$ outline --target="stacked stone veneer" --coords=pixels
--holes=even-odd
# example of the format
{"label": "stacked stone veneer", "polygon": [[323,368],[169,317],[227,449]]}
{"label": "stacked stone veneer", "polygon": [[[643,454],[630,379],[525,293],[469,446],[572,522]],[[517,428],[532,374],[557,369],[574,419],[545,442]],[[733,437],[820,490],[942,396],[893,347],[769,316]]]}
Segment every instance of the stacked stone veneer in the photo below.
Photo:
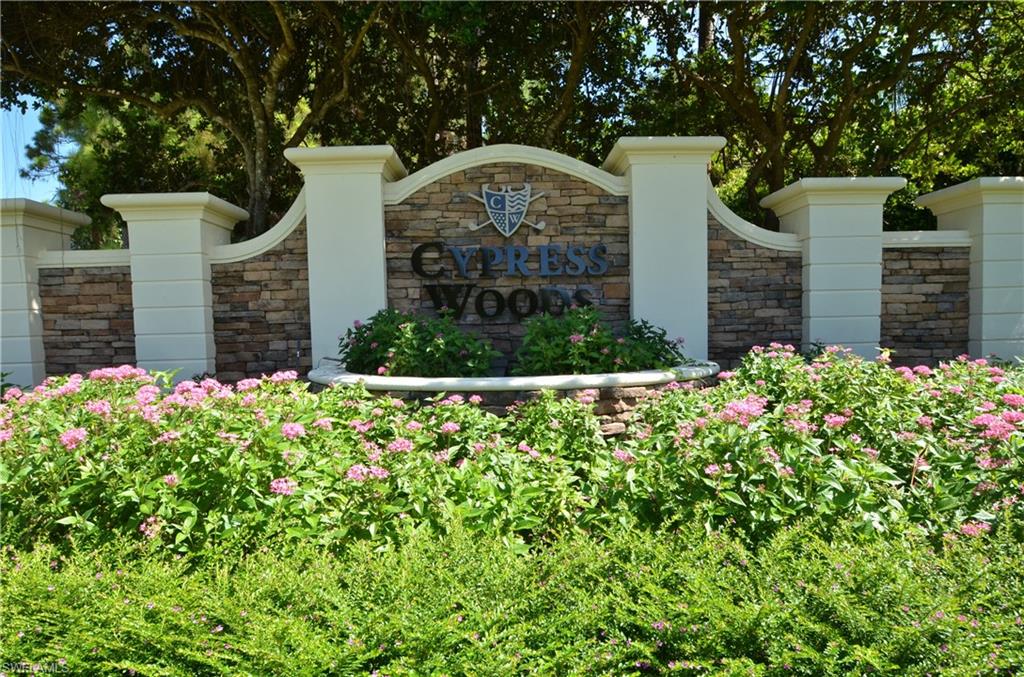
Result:
{"label": "stacked stone veneer", "polygon": [[[627,200],[558,172],[531,166],[490,165],[454,174],[417,192],[401,204],[386,207],[389,305],[403,310],[434,311],[422,287],[430,281],[412,275],[411,251],[418,243],[440,239],[452,245],[484,245],[603,242],[608,246],[609,272],[606,276],[537,278],[505,277],[484,280],[479,287],[496,289],[505,294],[518,287],[537,289],[547,286],[590,290],[606,317],[618,325],[628,320],[629,308]],[[217,377],[230,381],[283,369],[310,369],[309,285],[305,228],[303,223],[271,250],[245,261],[211,265]],[[754,345],[776,341],[801,343],[801,254],[758,246],[729,231],[708,215],[709,357],[729,369]],[[969,248],[945,248],[893,248],[883,250],[881,344],[894,350],[897,364],[935,363],[967,352]],[[40,278],[47,374],[64,374],[135,361],[131,275],[128,266],[112,267],[42,268]],[[513,184],[529,180],[537,191],[548,193],[532,205],[528,218],[548,221],[543,233],[527,232],[525,225],[507,241],[490,228],[469,234],[464,226],[486,219],[482,205],[466,196],[484,183]],[[462,325],[486,334],[508,356],[522,334],[522,326],[507,313],[497,322],[479,322],[469,302]],[[601,392],[602,408],[628,408],[630,397]]]}
{"label": "stacked stone veneer", "polygon": [[881,346],[894,349],[893,362],[899,364],[933,364],[968,352],[968,318],[969,248],[959,247],[913,248],[885,249],[883,254]]}
{"label": "stacked stone veneer", "polygon": [[733,367],[753,345],[765,345],[773,341],[799,345],[802,337],[801,287],[802,281],[802,261],[800,252],[781,251],[758,246],[731,232],[709,214],[708,231],[708,252],[709,358],[720,363],[725,368]]}
{"label": "stacked stone veneer", "polygon": [[[481,320],[473,307],[477,296],[483,289],[494,289],[505,297],[516,288],[528,288],[538,294],[545,287],[561,288],[571,293],[585,288],[607,322],[621,327],[629,319],[629,250],[628,197],[611,195],[598,186],[555,170],[532,165],[497,163],[459,171],[418,190],[399,204],[385,206],[387,273],[387,297],[389,308],[433,314],[434,308],[424,284],[476,284],[459,325],[486,336],[506,358],[514,353],[524,333],[523,324],[507,310],[497,318]],[[440,262],[449,272],[438,280],[424,279],[414,274],[411,262],[413,250],[422,243],[442,240],[445,245],[472,246],[524,245],[530,248],[529,269],[537,271],[536,246],[545,244],[580,245],[606,244],[609,270],[601,276],[553,276],[549,277],[508,275],[481,279],[471,263],[470,279],[450,276],[454,266],[449,254],[439,257],[433,253],[423,259],[428,270],[435,270]],[[488,220],[484,206],[469,194],[479,195],[482,184],[518,186],[529,181],[534,195],[545,193],[529,205],[526,220],[547,223],[542,232],[523,224],[507,239],[491,225],[472,232],[468,227]]]}
{"label": "stacked stone veneer", "polygon": [[285,369],[294,369],[303,374],[311,367],[308,269],[305,225],[301,224],[278,245],[258,256],[234,263],[212,263],[213,314],[216,349],[217,377],[222,380],[230,381]]}
{"label": "stacked stone veneer", "polygon": [[80,373],[93,369],[136,362],[130,267],[126,266],[104,267],[43,268],[39,270],[39,288],[42,301],[43,341],[46,358],[46,371],[48,375]]}

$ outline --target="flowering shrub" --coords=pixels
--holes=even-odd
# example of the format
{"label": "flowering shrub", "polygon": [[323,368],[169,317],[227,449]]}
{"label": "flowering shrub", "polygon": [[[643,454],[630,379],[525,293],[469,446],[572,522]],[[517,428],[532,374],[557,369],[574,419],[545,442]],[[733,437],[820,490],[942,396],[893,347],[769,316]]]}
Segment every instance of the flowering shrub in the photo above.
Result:
{"label": "flowering shrub", "polygon": [[601,437],[588,392],[561,401],[550,394],[514,408],[506,419],[484,411],[482,397],[452,395],[424,405],[371,396],[362,389],[329,389],[314,395],[290,371],[229,386],[210,379],[170,386],[165,377],[128,366],[51,379],[31,392],[9,389],[0,408],[0,538],[28,549],[43,540],[83,548],[128,535],[147,547],[185,552],[216,546],[250,549],[273,535],[342,550],[355,541],[395,542],[405,524],[443,533],[454,519],[470,532],[495,534],[519,548],[567,527],[601,531],[619,523],[658,529],[698,520],[709,529],[731,528],[754,544],[803,516],[830,526],[851,518],[870,534],[907,520],[939,539],[989,538],[1024,504],[1024,370],[963,359],[939,368],[896,369],[829,350],[809,364],[785,345],[754,350],[735,373],[723,372],[715,389],[671,384],[643,407],[626,437],[611,445]]}
{"label": "flowering shrub", "polygon": [[616,337],[610,328],[601,322],[596,307],[573,307],[560,316],[542,315],[528,319],[525,324],[526,334],[515,358],[513,373],[523,375],[605,373],[655,369],[667,369],[691,362],[681,352],[681,340],[669,341],[665,331],[644,321],[630,321],[623,336]]}
{"label": "flowering shrub", "polygon": [[[450,517],[460,518],[468,529],[505,535],[518,544],[596,506],[580,492],[580,482],[603,444],[588,403],[544,400],[519,407],[519,418],[556,423],[545,437],[514,418],[505,420],[482,410],[482,397],[452,395],[423,407],[397,399],[375,399],[362,389],[331,389],[312,395],[291,371],[227,386],[212,379],[182,382],[171,388],[165,377],[129,367],[51,379],[32,392],[10,391],[0,413],[0,442],[3,542],[29,544],[41,539],[72,541],[83,548],[129,533],[150,545],[185,552],[217,544],[244,547],[276,534],[341,546],[354,540],[392,540],[404,521],[443,530]],[[513,437],[503,436],[508,425],[517,431]]]}
{"label": "flowering shrub", "polygon": [[401,376],[437,377],[442,376],[482,376],[487,374],[493,360],[498,354],[487,341],[461,330],[446,313],[436,318],[416,316],[385,308],[364,323],[358,320],[340,341],[340,356],[348,371],[355,373]]}
{"label": "flowering shrub", "polygon": [[974,537],[988,532],[1005,512],[1024,514],[1024,371],[961,358],[938,368],[889,368],[886,355],[871,363],[832,346],[808,364],[788,346],[754,347],[736,372],[722,372],[716,389],[696,390],[687,385],[667,391],[644,407],[624,448],[636,461],[619,464],[615,485],[621,511],[642,503],[662,521],[703,520],[709,529],[725,526],[741,528],[755,542],[782,525],[802,516],[814,517],[827,525],[849,516],[868,531],[885,530],[893,521],[907,518],[934,536]]}

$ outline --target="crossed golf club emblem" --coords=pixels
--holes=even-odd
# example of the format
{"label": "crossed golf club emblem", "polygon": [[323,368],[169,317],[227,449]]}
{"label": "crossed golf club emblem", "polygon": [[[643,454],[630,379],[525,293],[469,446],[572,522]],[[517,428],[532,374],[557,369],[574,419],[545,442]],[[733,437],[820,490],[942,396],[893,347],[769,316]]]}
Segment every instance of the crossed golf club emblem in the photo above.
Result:
{"label": "crossed golf club emblem", "polygon": [[483,203],[490,219],[480,224],[469,225],[469,229],[474,231],[493,223],[499,232],[509,238],[522,223],[538,230],[543,230],[546,225],[544,221],[534,223],[524,219],[530,203],[545,194],[539,193],[531,197],[531,184],[524,183],[522,189],[514,190],[509,186],[505,186],[499,190],[489,190],[489,184],[484,184],[481,189],[481,195],[470,194],[469,197]]}

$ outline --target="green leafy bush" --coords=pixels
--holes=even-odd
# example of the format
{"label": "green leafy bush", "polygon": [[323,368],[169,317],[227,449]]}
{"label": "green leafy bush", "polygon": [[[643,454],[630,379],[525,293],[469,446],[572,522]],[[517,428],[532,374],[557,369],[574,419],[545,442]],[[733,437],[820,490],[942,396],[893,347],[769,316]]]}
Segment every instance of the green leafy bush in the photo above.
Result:
{"label": "green leafy bush", "polygon": [[703,520],[709,529],[725,526],[742,529],[754,543],[798,517],[815,515],[826,524],[851,517],[867,532],[877,532],[906,517],[933,536],[975,535],[990,529],[1005,512],[1024,513],[1024,369],[995,367],[984,360],[959,359],[934,370],[926,366],[889,368],[886,355],[869,362],[832,346],[808,364],[791,347],[774,344],[767,348],[755,347],[736,372],[721,372],[719,386],[708,390],[670,389],[644,406],[623,449],[635,460],[620,467],[616,485],[623,508],[645,501],[662,522]]}
{"label": "green leafy bush", "polygon": [[186,554],[214,547],[249,551],[270,537],[313,542],[338,553],[354,542],[393,543],[407,523],[443,532],[452,517],[473,533],[494,535],[520,548],[568,528],[599,532],[621,524],[652,530],[698,520],[710,530],[730,529],[754,546],[793,521],[814,516],[825,527],[852,519],[869,536],[908,520],[936,540],[976,537],[1024,519],[1024,370],[962,359],[940,368],[895,369],[830,350],[810,364],[783,346],[754,350],[735,373],[723,373],[720,386],[704,389],[673,383],[647,401],[625,436],[611,445],[602,438],[589,396],[560,400],[549,394],[499,417],[485,411],[483,398],[452,395],[424,404],[371,396],[357,387],[310,393],[291,371],[227,386],[211,379],[169,386],[163,377],[128,367],[52,379],[34,391],[9,390],[0,409],[0,539],[24,549],[48,540],[65,548],[87,548],[125,535],[149,546]]}
{"label": "green leafy bush", "polygon": [[624,335],[616,337],[610,328],[601,322],[596,308],[591,306],[568,309],[562,316],[542,315],[531,318],[525,322],[526,334],[515,358],[513,373],[521,375],[609,373],[655,369],[668,369],[692,362],[681,353],[681,341],[668,341],[665,331],[646,322],[630,321]]}
{"label": "green leafy bush", "polygon": [[816,524],[783,530],[756,553],[729,537],[687,528],[678,533],[615,532],[603,539],[571,534],[519,555],[494,538],[455,529],[442,539],[427,531],[405,530],[399,548],[379,552],[367,543],[336,556],[309,545],[284,548],[272,541],[253,555],[230,563],[151,557],[139,559],[128,544],[66,557],[45,544],[28,553],[5,551],[2,560],[3,662],[60,666],[74,674],[342,674],[529,674],[832,675],[1017,674],[1024,670],[1024,578],[1024,548],[1010,537],[953,541],[935,552],[923,538],[898,530],[884,538],[866,542],[841,525],[824,540]]}
{"label": "green leafy bush", "polygon": [[447,313],[435,318],[412,315],[389,309],[379,311],[365,323],[357,321],[340,341],[340,357],[348,371],[356,373],[402,376],[436,377],[481,376],[488,374],[492,360],[499,355],[487,341],[461,330]]}

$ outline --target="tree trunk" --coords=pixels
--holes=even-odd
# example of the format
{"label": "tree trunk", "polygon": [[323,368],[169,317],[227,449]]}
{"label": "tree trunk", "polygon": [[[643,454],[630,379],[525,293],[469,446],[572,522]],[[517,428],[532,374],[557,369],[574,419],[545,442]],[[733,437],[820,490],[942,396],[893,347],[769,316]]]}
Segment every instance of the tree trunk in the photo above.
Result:
{"label": "tree trunk", "polygon": [[474,95],[472,91],[472,84],[475,79],[473,75],[479,72],[479,55],[475,54],[466,60],[464,72],[465,104],[465,149],[475,148],[483,145],[483,97],[478,94]]}
{"label": "tree trunk", "polygon": [[249,195],[247,209],[249,216],[244,232],[247,239],[254,237],[264,232],[268,229],[267,219],[270,190],[268,179],[268,150],[265,145],[261,145],[256,148],[251,167],[247,168]]}
{"label": "tree trunk", "polygon": [[710,2],[705,1],[698,3],[698,55],[702,55],[713,47],[713,21],[714,13],[713,8]]}

